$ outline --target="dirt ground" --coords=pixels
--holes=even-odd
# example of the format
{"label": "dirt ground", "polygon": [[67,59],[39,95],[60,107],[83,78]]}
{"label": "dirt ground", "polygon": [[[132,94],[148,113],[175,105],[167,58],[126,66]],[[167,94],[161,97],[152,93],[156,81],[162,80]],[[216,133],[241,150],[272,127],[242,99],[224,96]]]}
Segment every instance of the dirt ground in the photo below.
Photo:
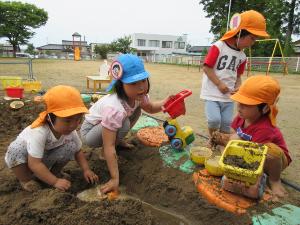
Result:
{"label": "dirt ground", "polygon": [[[251,224],[251,216],[255,214],[265,212],[284,203],[290,203],[300,207],[299,192],[286,186],[289,194],[287,198],[278,203],[267,202],[259,204],[250,209],[248,213],[242,216],[236,216],[210,204],[197,192],[190,175],[168,167],[164,166],[158,152],[157,148],[146,147],[139,143],[133,134],[130,138],[138,145],[133,151],[119,150],[120,184],[127,193],[156,207],[168,211],[169,215],[147,208],[141,201],[130,199],[119,201],[83,202],[76,198],[77,193],[92,186],[87,184],[83,179],[81,172],[75,162],[70,162],[64,170],[70,174],[72,179],[72,186],[69,192],[63,193],[47,187],[33,194],[22,191],[17,181],[11,172],[5,165],[4,156],[8,145],[20,131],[34,120],[42,108],[31,101],[26,101],[24,107],[17,111],[10,110],[7,103],[3,99],[3,90],[0,94],[0,177],[0,224],[133,224]],[[152,99],[157,100],[167,95],[176,93],[187,88],[193,90],[193,95],[186,99],[186,115],[179,119],[179,123],[192,126],[195,132],[202,135],[207,135],[205,118],[203,110],[203,102],[198,98],[201,84],[201,74],[196,67],[188,71],[186,67],[168,65],[146,64],[146,68],[151,74],[151,88],[150,95]],[[275,75],[282,87],[281,98],[280,96],[278,123],[284,135],[294,161],[283,174],[284,178],[300,185],[299,177],[300,167],[298,161],[300,157],[300,148],[298,135],[300,120],[297,120],[300,100],[299,91],[300,76],[295,75],[287,76]],[[42,81],[44,90],[58,84],[66,84],[74,86],[83,92],[87,92],[85,76],[97,73],[100,61],[80,62],[52,60],[38,60],[33,63],[33,71],[38,80]],[[109,179],[109,174],[105,162],[98,159],[98,151],[83,146],[83,150],[90,153],[89,162],[91,167],[100,177],[102,183]],[[25,74],[26,67],[11,65],[0,66],[0,75],[12,75]],[[206,140],[197,135],[195,143],[201,144]],[[161,119],[165,119],[166,115],[160,113],[154,116]],[[30,100],[32,95],[27,94],[25,99]],[[171,214],[177,215],[172,218]]]}

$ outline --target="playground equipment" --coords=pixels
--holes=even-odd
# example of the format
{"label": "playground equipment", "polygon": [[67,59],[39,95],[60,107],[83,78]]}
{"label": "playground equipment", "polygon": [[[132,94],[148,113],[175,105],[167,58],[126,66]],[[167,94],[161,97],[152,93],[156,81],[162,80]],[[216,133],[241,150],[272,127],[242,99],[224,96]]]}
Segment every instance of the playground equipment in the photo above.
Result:
{"label": "playground equipment", "polygon": [[[254,62],[252,59],[252,51],[250,46],[249,51],[249,55],[247,65],[247,75],[248,77],[251,72],[252,65],[253,66],[257,65],[262,66],[266,66],[266,75],[269,75],[270,71],[272,65],[282,66],[283,75],[288,75],[288,66],[283,53],[281,45],[279,39],[258,39],[260,40],[256,40],[256,42],[270,42],[274,41],[275,43],[272,53],[271,57],[269,58],[268,62],[264,61],[260,61]],[[278,45],[281,55],[281,61],[273,61],[275,52],[277,47]]]}
{"label": "playground equipment", "polygon": [[[77,61],[81,60],[81,35],[79,33],[75,32],[72,36],[72,42],[74,54],[74,60]],[[77,41],[74,39],[79,38],[79,41]]]}
{"label": "playground equipment", "polygon": [[189,90],[183,90],[183,91],[177,94],[172,98],[165,103],[163,107],[163,112],[167,112],[170,116],[171,118],[166,120],[163,125],[163,126],[168,137],[170,141],[171,147],[177,150],[182,150],[188,145],[192,143],[195,139],[193,131],[191,127],[189,126],[180,127],[180,126],[176,119],[178,117],[185,114],[185,109],[184,98],[185,98],[193,93]]}
{"label": "playground equipment", "polygon": [[[267,146],[259,144],[253,142],[237,140],[231,140],[227,145],[220,159],[219,163],[224,173],[221,184],[223,189],[228,191],[246,196],[251,198],[260,199],[264,192],[266,181],[266,176],[263,172],[264,163],[266,158],[267,150]],[[230,165],[228,163],[230,159]]]}

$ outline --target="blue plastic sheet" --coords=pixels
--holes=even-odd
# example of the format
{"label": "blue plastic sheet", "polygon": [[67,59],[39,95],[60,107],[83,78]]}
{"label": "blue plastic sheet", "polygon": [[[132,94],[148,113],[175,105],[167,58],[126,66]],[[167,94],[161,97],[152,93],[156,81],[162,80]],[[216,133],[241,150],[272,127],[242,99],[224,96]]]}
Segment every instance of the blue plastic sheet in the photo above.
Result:
{"label": "blue plastic sheet", "polygon": [[188,150],[179,151],[174,149],[169,145],[166,145],[159,148],[159,152],[162,159],[167,166],[181,170],[181,171],[189,174],[193,172],[195,170],[196,166],[190,159]]}
{"label": "blue plastic sheet", "polygon": [[159,126],[159,124],[156,120],[145,115],[144,115],[140,116],[140,117],[136,123],[131,129],[133,132],[136,132],[141,129],[145,127],[154,127]]}
{"label": "blue plastic sheet", "polygon": [[299,225],[300,223],[300,208],[296,206],[289,204],[287,204],[280,207],[276,208],[272,210],[272,213],[265,213],[258,215],[253,216],[252,219],[253,225],[282,225]]}

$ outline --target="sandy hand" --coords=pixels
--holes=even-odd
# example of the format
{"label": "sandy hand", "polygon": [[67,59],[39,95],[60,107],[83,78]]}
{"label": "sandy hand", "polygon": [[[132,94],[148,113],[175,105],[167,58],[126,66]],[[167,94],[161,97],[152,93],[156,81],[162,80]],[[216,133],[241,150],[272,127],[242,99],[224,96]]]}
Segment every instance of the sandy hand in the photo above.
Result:
{"label": "sandy hand", "polygon": [[99,177],[92,171],[89,169],[87,171],[86,169],[83,173],[85,180],[89,183],[95,184],[96,183],[99,181]]}
{"label": "sandy hand", "polygon": [[69,189],[71,185],[71,182],[65,179],[61,179],[59,177],[54,185],[54,187],[62,191],[65,191]]}
{"label": "sandy hand", "polygon": [[226,146],[229,140],[230,136],[230,134],[228,134],[222,133],[218,131],[214,131],[212,135],[211,141],[213,145],[217,145]]}
{"label": "sandy hand", "polygon": [[109,192],[113,191],[118,193],[119,191],[119,180],[117,179],[112,179],[110,180],[102,186],[100,187],[100,191],[105,194]]}

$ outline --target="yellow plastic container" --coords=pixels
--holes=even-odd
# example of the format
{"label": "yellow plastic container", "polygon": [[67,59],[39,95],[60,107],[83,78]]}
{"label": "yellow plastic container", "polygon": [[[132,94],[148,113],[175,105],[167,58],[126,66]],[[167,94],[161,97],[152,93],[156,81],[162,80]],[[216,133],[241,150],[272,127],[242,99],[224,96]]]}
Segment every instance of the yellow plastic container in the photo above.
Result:
{"label": "yellow plastic container", "polygon": [[219,163],[221,156],[215,156],[206,160],[205,161],[205,167],[209,174],[215,176],[223,176],[224,173]]}
{"label": "yellow plastic container", "polygon": [[1,85],[3,90],[8,87],[21,87],[22,85],[22,78],[18,76],[0,76]]}
{"label": "yellow plastic container", "polygon": [[[238,140],[231,140],[227,145],[220,159],[219,163],[226,176],[233,179],[242,181],[246,183],[246,185],[255,184],[260,175],[262,175],[263,171],[264,164],[268,148],[267,146],[259,144],[253,142]],[[224,158],[229,155],[233,155],[242,157],[246,163],[250,163],[259,162],[259,165],[257,169],[253,171],[253,170],[246,169],[235,166],[229,165],[224,163]]]}
{"label": "yellow plastic container", "polygon": [[23,87],[25,92],[29,92],[33,91],[37,92],[41,90],[42,85],[41,81],[23,81],[22,84]]}
{"label": "yellow plastic container", "polygon": [[212,150],[206,147],[197,146],[190,148],[190,157],[191,159],[194,163],[203,165],[204,164],[206,159],[210,158],[212,155]]}

